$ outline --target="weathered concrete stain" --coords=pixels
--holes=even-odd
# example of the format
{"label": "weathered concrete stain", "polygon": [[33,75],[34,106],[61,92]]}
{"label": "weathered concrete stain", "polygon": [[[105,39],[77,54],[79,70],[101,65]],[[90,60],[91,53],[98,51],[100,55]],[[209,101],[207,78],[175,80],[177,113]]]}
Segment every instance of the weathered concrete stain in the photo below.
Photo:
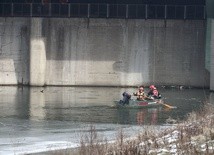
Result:
{"label": "weathered concrete stain", "polygon": [[[125,86],[148,85],[152,83],[159,85],[182,85],[202,87],[208,87],[209,83],[205,68],[205,32],[206,28],[203,20],[189,20],[185,21],[181,20],[156,20],[116,19],[82,19],[74,18],[70,19],[48,18],[37,18],[38,22],[40,19],[40,25],[36,26],[29,24],[34,19],[22,18],[0,18],[1,36],[0,50],[3,55],[7,53],[13,53],[10,56],[0,57],[1,62],[7,59],[17,61],[15,57],[21,57],[19,61],[24,60],[29,58],[29,52],[31,56],[29,62],[25,60],[26,69],[23,71],[21,63],[16,66],[14,72],[16,77],[8,80],[12,82],[5,82],[4,78],[0,78],[0,84],[4,85],[12,83],[17,84],[21,77],[25,77],[23,83],[28,83],[32,84],[32,79],[34,79],[33,85],[82,85],[105,86]],[[37,47],[24,41],[21,44],[27,48],[22,48],[22,55],[18,52],[20,48],[20,43],[15,41],[21,37],[15,38],[19,29],[29,29],[33,32],[37,32],[40,36],[37,36],[42,40]],[[16,25],[14,30],[10,37],[14,38],[8,48],[3,48],[4,40],[9,40],[10,24]],[[1,77],[5,77],[6,70],[0,70]],[[22,38],[28,36],[23,34]],[[25,72],[29,72],[29,77]],[[7,30],[2,32],[3,28]],[[31,40],[34,37],[30,36]],[[12,51],[11,48],[16,49]]]}

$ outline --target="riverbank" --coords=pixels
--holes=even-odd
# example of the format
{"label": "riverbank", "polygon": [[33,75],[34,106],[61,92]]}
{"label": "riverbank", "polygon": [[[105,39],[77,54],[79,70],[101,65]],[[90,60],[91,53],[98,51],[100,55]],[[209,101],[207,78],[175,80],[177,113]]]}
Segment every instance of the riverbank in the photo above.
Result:
{"label": "riverbank", "polygon": [[119,154],[126,155],[142,154],[144,155],[149,154],[153,155],[172,154],[204,154],[209,155],[214,154],[214,106],[211,104],[207,104],[201,111],[197,112],[193,112],[189,114],[188,118],[184,121],[175,125],[174,127],[168,128],[162,131],[157,131],[151,128],[148,128],[141,133],[139,133],[137,137],[126,139],[122,129],[119,133],[114,143],[109,143],[102,138],[98,137],[96,130],[92,125],[89,135],[84,136],[81,140],[80,147],[77,149],[68,149],[54,152],[50,152],[50,154],[54,154],[87,155],[98,155],[102,154],[111,155],[115,155]]}

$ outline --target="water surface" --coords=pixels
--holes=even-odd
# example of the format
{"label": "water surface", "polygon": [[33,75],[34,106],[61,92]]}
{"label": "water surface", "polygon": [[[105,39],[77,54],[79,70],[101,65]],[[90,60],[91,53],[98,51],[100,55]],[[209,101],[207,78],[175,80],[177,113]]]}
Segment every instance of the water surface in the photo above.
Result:
{"label": "water surface", "polygon": [[27,87],[0,87],[0,154],[17,154],[30,153],[55,149],[57,148],[76,147],[79,143],[80,137],[89,130],[91,124],[95,126],[99,134],[108,137],[108,140],[113,140],[119,129],[123,129],[126,135],[134,135],[145,128],[148,125],[153,125],[156,127],[163,127],[167,125],[165,121],[169,118],[183,120],[191,111],[198,111],[203,105],[203,103],[213,100],[213,94],[210,94],[208,90],[198,89],[186,89],[180,90],[176,88],[165,89],[161,87],[160,91],[166,104],[178,107],[172,110],[159,107],[158,108],[142,109],[120,109],[112,108],[113,102],[122,98],[121,94],[125,91],[132,93],[137,90],[133,88],[122,88],[100,87],[47,87],[43,88],[37,87],[33,88]]}

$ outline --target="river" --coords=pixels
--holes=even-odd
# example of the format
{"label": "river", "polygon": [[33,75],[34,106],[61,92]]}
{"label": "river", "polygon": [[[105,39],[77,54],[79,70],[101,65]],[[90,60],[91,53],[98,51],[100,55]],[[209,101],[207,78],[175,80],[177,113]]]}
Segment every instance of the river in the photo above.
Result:
{"label": "river", "polygon": [[165,102],[170,105],[178,107],[175,109],[156,108],[144,109],[117,109],[112,107],[114,101],[122,99],[122,93],[125,91],[132,93],[136,91],[136,88],[99,87],[14,87],[1,87],[0,89],[0,154],[25,154],[61,149],[69,147],[77,147],[82,136],[87,133],[91,125],[95,126],[98,133],[110,141],[115,139],[115,137],[120,129],[123,129],[126,136],[136,135],[138,132],[143,130],[145,126],[152,125],[159,128],[169,126],[171,126],[165,122],[169,118],[183,120],[190,112],[199,110],[203,107],[204,103],[214,101],[214,95],[207,90],[201,89],[183,89],[181,90],[175,87],[165,88],[159,88]]}

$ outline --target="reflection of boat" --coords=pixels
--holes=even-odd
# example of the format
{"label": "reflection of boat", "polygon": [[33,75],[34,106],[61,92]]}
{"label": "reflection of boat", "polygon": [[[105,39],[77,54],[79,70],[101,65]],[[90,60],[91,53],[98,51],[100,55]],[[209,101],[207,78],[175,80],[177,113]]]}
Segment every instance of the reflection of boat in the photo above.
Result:
{"label": "reflection of boat", "polygon": [[148,108],[153,107],[162,106],[162,105],[160,100],[138,100],[130,99],[128,104],[122,104],[124,103],[120,100],[121,101],[115,101],[115,103],[116,107],[121,108]]}
{"label": "reflection of boat", "polygon": [[141,109],[137,112],[136,116],[136,120],[138,125],[149,124],[153,124],[153,125],[157,124],[158,114],[158,112],[159,108],[150,108],[148,109]]}

